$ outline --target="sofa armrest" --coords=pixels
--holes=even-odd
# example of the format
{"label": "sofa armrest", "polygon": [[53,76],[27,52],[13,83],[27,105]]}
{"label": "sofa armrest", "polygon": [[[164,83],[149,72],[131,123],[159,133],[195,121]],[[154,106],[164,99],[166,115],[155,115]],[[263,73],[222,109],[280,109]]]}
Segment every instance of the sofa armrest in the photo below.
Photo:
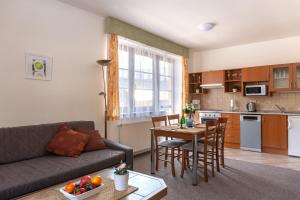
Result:
{"label": "sofa armrest", "polygon": [[104,140],[107,147],[112,149],[124,151],[125,153],[125,159],[127,160],[123,161],[128,165],[131,170],[133,170],[133,150],[132,148],[122,144],[115,142],[114,142],[110,140],[106,139]]}

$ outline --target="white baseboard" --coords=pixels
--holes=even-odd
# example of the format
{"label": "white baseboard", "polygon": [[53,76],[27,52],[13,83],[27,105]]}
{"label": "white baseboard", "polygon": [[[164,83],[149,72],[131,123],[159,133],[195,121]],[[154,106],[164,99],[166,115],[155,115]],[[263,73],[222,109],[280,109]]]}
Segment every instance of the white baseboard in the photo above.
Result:
{"label": "white baseboard", "polygon": [[134,152],[133,154],[134,156],[148,152],[150,152],[150,149],[152,148],[147,148],[145,149],[139,150]]}

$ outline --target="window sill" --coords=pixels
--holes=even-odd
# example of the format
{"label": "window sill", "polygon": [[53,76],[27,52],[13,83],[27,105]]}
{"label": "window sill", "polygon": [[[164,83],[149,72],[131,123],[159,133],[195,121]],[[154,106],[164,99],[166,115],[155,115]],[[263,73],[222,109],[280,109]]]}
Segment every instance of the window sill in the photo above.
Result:
{"label": "window sill", "polygon": [[118,126],[120,127],[134,124],[144,123],[151,122],[151,118],[139,118],[135,119],[129,119],[119,120],[119,122]]}

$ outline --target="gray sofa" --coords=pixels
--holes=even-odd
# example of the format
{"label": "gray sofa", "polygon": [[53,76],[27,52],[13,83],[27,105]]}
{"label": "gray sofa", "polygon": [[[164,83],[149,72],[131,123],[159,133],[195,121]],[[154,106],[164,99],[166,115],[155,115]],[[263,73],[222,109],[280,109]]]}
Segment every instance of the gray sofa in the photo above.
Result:
{"label": "gray sofa", "polygon": [[8,199],[13,198],[60,183],[94,172],[116,165],[122,160],[133,167],[133,150],[126,146],[106,140],[107,149],[82,153],[78,158],[57,156],[47,152],[46,147],[49,142],[63,123],[67,124],[70,128],[77,128],[94,129],[94,122],[90,121],[76,121],[74,122],[68,122],[27,126],[8,128],[0,128],[0,199]]}

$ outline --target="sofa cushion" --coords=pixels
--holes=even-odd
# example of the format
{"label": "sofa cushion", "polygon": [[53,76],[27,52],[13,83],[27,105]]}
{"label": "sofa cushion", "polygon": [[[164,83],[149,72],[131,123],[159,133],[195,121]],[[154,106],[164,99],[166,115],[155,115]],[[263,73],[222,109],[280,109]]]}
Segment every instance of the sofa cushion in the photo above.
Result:
{"label": "sofa cushion", "polygon": [[69,180],[91,173],[101,170],[120,163],[120,161],[125,159],[125,153],[122,151],[107,149],[102,150],[82,153],[79,157],[66,157],[51,155],[8,164],[0,165],[0,180],[1,184],[0,191],[0,197],[4,199],[12,198],[56,184],[65,182]]}
{"label": "sofa cushion", "polygon": [[53,152],[55,154],[63,156],[68,156],[75,157],[79,156],[84,149],[90,138],[90,135],[75,131],[71,129],[66,126],[61,126],[58,132],[53,138],[48,145],[47,149],[49,152]]}
{"label": "sofa cushion", "polygon": [[106,147],[105,143],[103,139],[98,131],[99,130],[91,130],[79,128],[75,128],[74,130],[82,133],[88,134],[90,137],[88,142],[84,149],[84,151],[92,151],[105,149]]}
{"label": "sofa cushion", "polygon": [[66,124],[69,128],[77,128],[94,129],[94,121],[77,121],[75,122],[68,122],[48,124],[37,125],[17,127],[7,128],[0,128],[0,164],[3,164],[42,156],[50,154],[46,151],[47,145],[56,133],[59,128],[62,124]]}

